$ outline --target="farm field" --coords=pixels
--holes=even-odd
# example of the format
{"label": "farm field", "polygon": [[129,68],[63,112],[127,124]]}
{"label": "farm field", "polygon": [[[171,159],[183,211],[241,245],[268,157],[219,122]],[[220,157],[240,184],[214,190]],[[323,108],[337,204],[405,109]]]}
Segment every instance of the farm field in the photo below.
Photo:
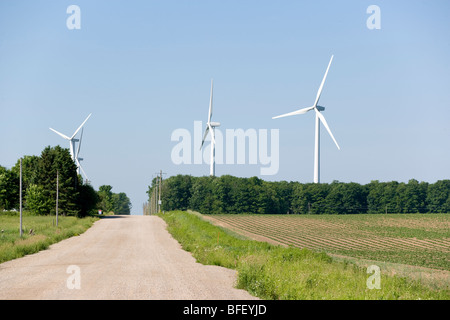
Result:
{"label": "farm field", "polygon": [[236,215],[228,214],[226,215],[202,215],[217,224],[256,239],[291,246],[311,249],[315,251],[323,251],[335,255],[417,266],[450,271],[450,214],[423,214],[351,215]]}

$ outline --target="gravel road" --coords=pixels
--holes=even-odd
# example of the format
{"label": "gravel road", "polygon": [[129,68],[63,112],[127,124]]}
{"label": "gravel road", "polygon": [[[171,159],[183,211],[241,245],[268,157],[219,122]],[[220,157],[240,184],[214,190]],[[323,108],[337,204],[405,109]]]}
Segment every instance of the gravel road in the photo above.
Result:
{"label": "gravel road", "polygon": [[257,299],[245,291],[233,288],[237,272],[222,267],[201,265],[173,239],[166,229],[166,224],[161,218],[154,216],[113,216],[104,218],[98,221],[82,235],[70,238],[53,245],[47,250],[15,260],[0,264],[0,299],[116,299],[207,300],[244,300]]}

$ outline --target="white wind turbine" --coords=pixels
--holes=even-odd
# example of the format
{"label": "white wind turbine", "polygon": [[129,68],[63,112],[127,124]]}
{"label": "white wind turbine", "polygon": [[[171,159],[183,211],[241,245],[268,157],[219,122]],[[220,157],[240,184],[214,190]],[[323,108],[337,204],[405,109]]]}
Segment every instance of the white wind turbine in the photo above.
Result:
{"label": "white wind turbine", "polygon": [[315,147],[314,170],[314,183],[320,183],[320,170],[319,166],[320,156],[319,152],[320,140],[320,120],[325,127],[339,150],[340,148],[329,127],[324,117],[320,111],[324,111],[326,109],[323,107],[318,105],[318,104],[327,75],[331,64],[333,59],[333,55],[332,54],[330,61],[323,79],[320,86],[313,106],[305,108],[292,112],[280,115],[272,118],[273,119],[294,115],[303,114],[309,111],[314,109],[315,113]]}
{"label": "white wind turbine", "polygon": [[210,162],[210,176],[215,176],[215,128],[220,126],[220,122],[212,122],[211,120],[212,116],[213,86],[213,80],[211,80],[211,89],[210,98],[209,111],[207,124],[200,149],[202,148],[206,138],[208,134],[209,131],[211,135],[211,144],[210,146],[211,148],[210,153],[211,151]]}
{"label": "white wind turbine", "polygon": [[[91,115],[90,113],[89,115],[73,134],[71,137],[69,137],[51,128],[49,129],[51,130],[59,135],[63,138],[69,141],[69,148],[72,159],[75,163],[77,166],[77,172],[79,175],[81,169],[87,180],[87,177],[80,163],[83,159],[79,157],[80,148],[81,144],[81,140],[83,131],[82,131],[80,139],[75,139],[75,136],[84,125],[90,117]],[[75,152],[75,146],[76,142],[79,142],[77,150]]]}

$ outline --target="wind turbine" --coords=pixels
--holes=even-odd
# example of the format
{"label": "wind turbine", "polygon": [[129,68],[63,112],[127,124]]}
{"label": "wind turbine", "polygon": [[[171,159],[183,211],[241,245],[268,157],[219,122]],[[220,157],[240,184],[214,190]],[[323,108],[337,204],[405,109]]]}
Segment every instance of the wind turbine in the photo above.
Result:
{"label": "wind turbine", "polygon": [[[75,138],[76,135],[90,117],[92,113],[88,115],[88,116],[84,121],[73,134],[71,137],[69,137],[51,128],[49,129],[51,130],[59,135],[63,138],[69,141],[69,148],[72,160],[74,161],[77,166],[77,172],[79,175],[80,171],[80,167],[84,174],[84,170],[81,168],[80,161],[84,159],[80,158],[79,159],[79,154],[81,142],[81,137],[80,140]],[[78,146],[78,148],[75,152],[75,146],[76,142],[80,142]],[[82,138],[82,133],[81,136]]]}
{"label": "wind turbine", "polygon": [[210,166],[210,176],[215,176],[215,128],[220,126],[220,122],[212,122],[211,120],[212,116],[213,86],[213,80],[211,80],[211,85],[210,100],[208,118],[207,124],[200,148],[200,150],[203,146],[206,138],[208,134],[209,131],[211,135],[211,145]]}
{"label": "wind turbine", "polygon": [[292,112],[280,115],[272,118],[273,119],[306,113],[311,110],[315,110],[315,142],[314,175],[314,183],[320,183],[320,170],[319,165],[320,153],[319,149],[320,143],[320,120],[325,127],[339,150],[340,148],[329,127],[324,117],[321,112],[326,109],[318,104],[323,88],[329,69],[333,59],[333,55],[332,55],[325,74],[322,81],[320,86],[313,106],[305,108],[300,109]]}

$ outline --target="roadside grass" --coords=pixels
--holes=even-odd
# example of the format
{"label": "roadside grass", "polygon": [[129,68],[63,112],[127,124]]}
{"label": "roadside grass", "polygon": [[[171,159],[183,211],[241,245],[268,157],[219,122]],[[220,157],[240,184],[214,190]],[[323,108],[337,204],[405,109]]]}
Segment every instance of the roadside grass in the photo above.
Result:
{"label": "roadside grass", "polygon": [[421,299],[450,300],[450,293],[448,289],[433,290],[413,280],[396,276],[380,274],[380,289],[369,289],[367,283],[371,281],[373,275],[365,269],[347,261],[337,261],[324,253],[292,247],[284,247],[238,237],[227,229],[215,226],[194,214],[181,211],[172,211],[158,215],[167,222],[168,230],[177,241],[182,245],[183,249],[192,253],[199,263],[210,265],[216,265],[237,270],[238,274],[236,286],[262,299],[300,300],[304,299],[322,300],[339,300],[343,299],[360,300],[372,299],[379,300],[385,299],[392,300],[402,299],[409,300]]}
{"label": "roadside grass", "polygon": [[73,236],[79,235],[88,229],[98,219],[94,217],[79,218],[71,216],[60,216],[58,219],[58,226],[56,226],[55,216],[37,216],[24,213],[22,221],[23,236],[20,237],[20,229],[19,214],[11,213],[4,214],[0,213],[0,263],[25,256],[46,249],[52,244]]}

